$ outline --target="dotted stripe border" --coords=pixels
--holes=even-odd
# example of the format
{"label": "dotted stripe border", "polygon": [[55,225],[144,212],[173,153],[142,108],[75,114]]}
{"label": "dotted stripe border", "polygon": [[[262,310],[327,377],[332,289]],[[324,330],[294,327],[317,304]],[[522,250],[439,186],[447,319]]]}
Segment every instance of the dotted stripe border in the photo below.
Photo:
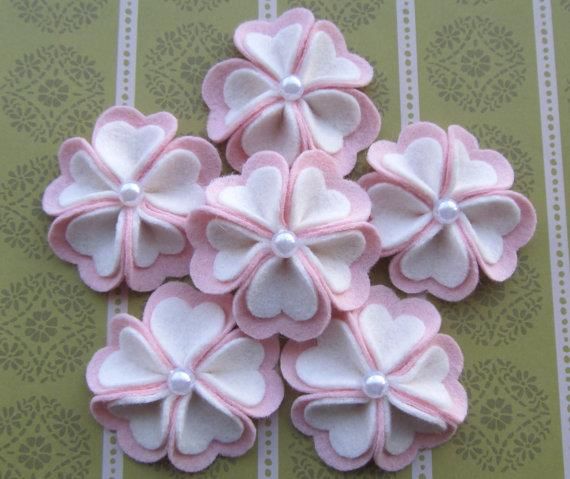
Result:
{"label": "dotted stripe border", "polygon": [[258,20],[264,20],[269,21],[277,19],[277,0],[258,0]]}
{"label": "dotted stripe border", "polygon": [[567,291],[570,275],[567,219],[564,182],[557,82],[551,4],[550,0],[533,0],[533,7],[538,80],[546,193],[552,291],[559,388],[564,477],[570,479],[570,343],[568,302],[569,296]]}

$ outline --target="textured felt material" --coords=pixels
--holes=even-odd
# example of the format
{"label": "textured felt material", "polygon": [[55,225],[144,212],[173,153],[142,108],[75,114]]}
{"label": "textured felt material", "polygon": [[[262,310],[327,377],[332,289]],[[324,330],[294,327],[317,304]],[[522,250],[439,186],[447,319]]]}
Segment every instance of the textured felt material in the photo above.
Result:
{"label": "textured felt material", "polygon": [[[166,277],[181,277],[187,273],[185,265],[193,252],[184,235],[184,222],[189,212],[205,202],[204,187],[220,173],[221,164],[217,150],[203,139],[192,137],[174,138],[178,122],[173,116],[164,112],[146,117],[136,110],[128,107],[113,107],[102,114],[96,123],[91,146],[85,139],[73,138],[64,142],[59,153],[61,176],[50,184],[44,193],[43,204],[45,212],[56,217],[49,232],[49,242],[56,254],[62,259],[78,265],[81,278],[92,288],[99,291],[108,291],[125,281],[132,290],[149,291],[160,285]],[[130,185],[140,190],[139,196],[132,202],[128,196],[121,196],[121,188]]]}
{"label": "textured felt material", "polygon": [[[296,399],[292,408],[293,423],[301,432],[313,436],[317,453],[330,466],[340,470],[353,470],[373,460],[381,469],[398,470],[411,463],[419,449],[433,447],[447,440],[465,418],[467,410],[467,396],[458,379],[463,366],[462,352],[452,338],[438,333],[441,320],[438,312],[429,302],[418,298],[399,300],[394,292],[383,286],[374,286],[366,303],[357,309],[337,314],[322,335],[314,340],[298,343],[289,340],[282,353],[281,366],[284,377],[293,388],[305,394]],[[387,386],[380,398],[365,394],[364,381],[371,373],[380,373],[387,379]]]}
{"label": "textured felt material", "polygon": [[[434,124],[422,122],[407,126],[401,133],[397,143],[380,141],[372,145],[368,153],[368,161],[375,171],[362,177],[360,184],[367,190],[372,202],[372,222],[381,237],[385,256],[395,255],[390,264],[390,277],[397,287],[409,293],[429,292],[447,301],[459,301],[474,291],[479,279],[479,269],[493,280],[504,281],[513,274],[517,263],[517,250],[530,241],[536,226],[536,215],[532,204],[523,196],[510,190],[515,176],[510,164],[500,153],[490,150],[481,150],[475,138],[460,126],[450,126],[447,133]],[[448,223],[439,222],[436,213],[438,202],[450,199],[457,204],[459,211],[456,219]]]}
{"label": "textured felt material", "polygon": [[[330,320],[332,306],[344,310],[356,308],[366,300],[370,284],[367,272],[380,255],[380,243],[373,227],[367,223],[370,213],[370,202],[364,190],[355,183],[341,178],[331,158],[321,150],[302,153],[290,170],[284,158],[273,152],[256,153],[244,166],[242,174],[221,178],[212,182],[206,190],[207,204],[192,213],[187,224],[188,237],[195,250],[190,266],[190,273],[196,286],[208,293],[225,293],[237,289],[233,309],[238,325],[248,334],[257,338],[265,338],[279,332],[298,341],[313,338],[322,332]],[[274,253],[272,238],[283,229],[296,235],[297,248],[288,257],[281,257]]]}
{"label": "textured felt material", "polygon": [[[247,60],[235,59],[226,60],[212,67],[205,78],[202,90],[204,99],[210,109],[207,128],[208,134],[213,141],[229,140],[226,152],[229,163],[239,171],[248,157],[259,151],[270,150],[279,152],[290,165],[301,152],[310,149],[320,149],[332,155],[342,175],[349,173],[355,165],[357,153],[366,148],[375,140],[380,129],[380,115],[367,96],[354,89],[370,83],[373,68],[362,58],[348,52],[343,36],[331,22],[315,20],[312,13],[299,7],[286,12],[273,22],[252,21],[242,24],[235,32],[234,43]],[[292,76],[297,79],[302,90],[295,96],[282,95],[281,81]]]}
{"label": "textured felt material", "polygon": [[[279,354],[278,337],[258,341],[246,336],[236,328],[231,311],[231,295],[213,296],[201,293],[185,283],[171,282],[158,288],[149,298],[142,321],[125,314],[116,315],[111,324],[110,345],[96,353],[87,368],[87,381],[95,396],[91,403],[92,413],[103,426],[117,431],[119,444],[128,455],[139,461],[153,462],[166,455],[177,468],[190,472],[204,469],[219,455],[236,457],[251,448],[255,439],[255,427],[250,417],[266,417],[277,409],[283,398],[283,384],[275,368]],[[184,368],[193,375],[193,387],[185,394],[175,393],[168,384],[169,373],[177,368]]]}

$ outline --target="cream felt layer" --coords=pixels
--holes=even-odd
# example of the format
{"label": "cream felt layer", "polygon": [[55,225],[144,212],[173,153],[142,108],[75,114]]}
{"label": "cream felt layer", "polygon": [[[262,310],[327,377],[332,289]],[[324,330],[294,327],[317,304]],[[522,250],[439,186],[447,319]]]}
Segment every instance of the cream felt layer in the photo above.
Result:
{"label": "cream felt layer", "polygon": [[287,159],[290,164],[299,155],[302,150],[302,140],[295,107],[289,103],[279,102],[264,109],[246,126],[241,139],[241,145],[245,153],[249,156],[261,151],[270,150],[277,152]]}
{"label": "cream felt layer", "polygon": [[431,232],[418,240],[402,258],[401,263],[401,268],[404,275],[411,280],[419,281],[431,278],[448,288],[454,288],[460,286],[467,277],[470,265],[470,259],[466,245],[456,224],[433,228]]}
{"label": "cream felt layer", "polygon": [[350,231],[346,232],[340,232],[333,235],[319,237],[316,239],[309,239],[304,242],[307,247],[306,253],[309,258],[316,266],[322,274],[325,280],[332,291],[337,294],[343,293],[349,289],[352,279],[350,267],[362,254],[365,251],[366,241],[363,234],[359,231]]}
{"label": "cream felt layer", "polygon": [[72,249],[81,254],[92,257],[97,273],[101,276],[105,277],[113,275],[118,269],[121,256],[121,240],[123,235],[125,216],[119,207],[111,206],[90,211],[77,217],[70,222],[65,233],[65,237]]}
{"label": "cream felt layer", "polygon": [[289,222],[290,228],[295,231],[321,226],[329,223],[339,221],[347,217],[351,210],[351,205],[347,197],[339,191],[328,188],[322,171],[314,167],[309,167],[301,171],[296,179],[293,189]]}
{"label": "cream felt layer", "polygon": [[136,213],[132,216],[132,240],[134,263],[141,268],[147,268],[155,263],[160,254],[171,255],[177,254],[182,252],[186,244],[186,239],[182,231],[172,224],[150,215],[141,209],[138,209]]}
{"label": "cream felt layer", "polygon": [[208,241],[217,251],[213,266],[213,273],[215,278],[220,281],[229,281],[233,280],[241,274],[260,250],[266,247],[261,237],[254,234],[247,230],[227,221],[219,220],[214,220],[208,223],[206,233]]}
{"label": "cream felt layer", "polygon": [[183,454],[196,455],[205,451],[214,440],[225,444],[234,442],[240,439],[244,430],[244,426],[240,419],[233,414],[230,410],[204,389],[200,388],[180,400],[175,417],[176,441],[177,449]]}
{"label": "cream felt layer", "polygon": [[69,168],[71,177],[75,181],[61,191],[58,200],[59,204],[63,207],[67,207],[81,201],[98,200],[111,197],[115,197],[115,192],[116,186],[104,175],[99,170],[94,163],[93,160],[86,151],[80,150],[71,157]]}
{"label": "cream felt layer", "polygon": [[265,395],[265,382],[263,376],[258,370],[261,366],[264,358],[264,351],[262,346],[256,341],[250,338],[240,337],[228,343],[212,354],[201,364],[197,371],[207,382],[214,384],[216,388],[233,400],[245,406],[251,407],[260,403]]}
{"label": "cream felt layer", "polygon": [[465,145],[460,141],[456,140],[452,145],[453,157],[449,160],[452,162],[451,171],[451,183],[448,189],[448,194],[454,196],[459,196],[467,192],[484,188],[493,188],[497,184],[498,178],[497,173],[491,164],[471,158]]}
{"label": "cream felt layer", "polygon": [[147,125],[137,128],[124,121],[114,121],[106,124],[101,127],[94,139],[94,147],[101,159],[122,182],[133,180],[137,171],[143,167],[156,152],[165,135],[163,129],[156,125]]}
{"label": "cream felt layer", "polygon": [[196,155],[190,151],[181,149],[176,149],[170,151],[157,161],[146,175],[142,184],[146,198],[150,203],[158,208],[180,215],[185,215],[205,202],[204,192],[202,187],[197,183],[201,168],[200,162]]}
{"label": "cream felt layer", "polygon": [[[153,309],[150,321],[150,329],[153,335],[174,364],[181,366],[190,364],[215,339],[220,335],[225,326],[225,315],[223,309],[214,302],[204,302],[196,306],[192,307],[182,299],[177,297],[171,297],[162,301]],[[200,334],[195,333],[199,330]]]}
{"label": "cream felt layer", "polygon": [[273,318],[282,312],[296,321],[305,321],[310,319],[317,313],[318,299],[313,282],[298,258],[294,257],[285,259],[274,257],[264,262],[256,272],[247,290],[246,298],[247,306],[253,315],[259,318]]}
{"label": "cream felt layer", "polygon": [[387,183],[375,185],[368,190],[372,203],[372,223],[382,234],[382,245],[387,251],[400,247],[408,242],[432,220],[432,212],[425,203],[409,192],[398,186]]}
{"label": "cream felt layer", "polygon": [[376,405],[366,399],[352,398],[326,398],[313,401],[306,408],[304,412],[304,418],[308,424],[316,429],[327,431],[332,448],[342,457],[351,458],[356,458],[365,453],[372,446],[377,432],[376,427]]}
{"label": "cream felt layer", "polygon": [[230,186],[222,190],[218,196],[218,201],[226,207],[272,230],[277,230],[281,224],[280,215],[281,200],[283,184],[281,173],[277,168],[270,166],[266,166],[255,170],[251,174],[244,185]]}

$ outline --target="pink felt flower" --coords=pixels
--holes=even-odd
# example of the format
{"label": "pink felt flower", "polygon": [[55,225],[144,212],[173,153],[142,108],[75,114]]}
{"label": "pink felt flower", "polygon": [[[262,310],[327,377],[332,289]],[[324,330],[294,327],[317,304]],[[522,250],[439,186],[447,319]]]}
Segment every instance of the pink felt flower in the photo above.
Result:
{"label": "pink felt flower", "polygon": [[215,179],[206,190],[207,205],[190,214],[187,232],[195,251],[190,268],[191,277],[198,288],[209,293],[225,293],[237,289],[232,308],[238,324],[247,334],[257,338],[265,338],[277,333],[299,340],[313,338],[322,332],[330,320],[332,306],[345,310],[357,307],[366,300],[370,285],[368,271],[380,256],[380,242],[374,229],[367,221],[370,214],[370,202],[364,190],[355,183],[341,178],[330,157],[320,150],[302,153],[290,170],[284,158],[275,152],[260,152],[251,157],[244,166],[242,174]]}
{"label": "pink felt flower", "polygon": [[283,375],[292,387],[306,394],[296,399],[292,408],[293,423],[303,433],[313,436],[317,453],[329,465],[340,470],[351,470],[363,466],[372,459],[381,469],[398,470],[411,463],[420,449],[433,447],[447,441],[465,417],[467,410],[467,396],[458,379],[463,366],[462,352],[452,338],[438,333],[441,319],[436,309],[427,301],[417,298],[401,300],[387,287],[373,286],[366,305],[356,310],[337,315],[322,335],[315,340],[302,343],[288,342],[282,353],[281,364]]}
{"label": "pink felt flower", "polygon": [[130,457],[143,462],[155,462],[166,455],[177,468],[192,472],[204,469],[219,455],[235,457],[243,454],[254,445],[256,433],[251,417],[266,417],[277,409],[283,398],[283,383],[274,368],[279,358],[279,343],[277,338],[260,341],[249,338],[236,328],[231,312],[231,296],[206,296],[185,283],[171,282],[160,287],[151,295],[145,308],[142,322],[126,314],[117,315],[111,324],[110,345],[96,353],[87,369],[88,385],[95,395],[91,403],[92,414],[104,427],[117,431],[119,445]]}
{"label": "pink felt flower", "polygon": [[140,291],[150,291],[160,285],[167,276],[180,277],[185,275],[192,250],[185,237],[184,226],[188,213],[204,203],[204,186],[220,174],[221,164],[217,150],[203,139],[192,137],[181,137],[173,140],[177,127],[177,120],[167,112],[157,113],[146,117],[136,110],[128,107],[112,107],[102,114],[96,123],[91,144],[81,138],[71,138],[62,144],[59,154],[61,176],[51,183],[44,194],[43,207],[46,212],[57,217],[51,227],[48,237],[51,247],[61,259],[78,265],[80,275],[87,285],[98,291],[107,291],[126,281],[130,288]]}
{"label": "pink felt flower", "polygon": [[382,141],[373,144],[368,153],[368,161],[375,171],[361,178],[361,185],[367,190],[372,202],[372,221],[381,238],[385,256],[396,254],[390,265],[390,275],[393,283],[399,288],[409,293],[428,291],[434,295],[449,301],[458,301],[469,295],[479,283],[479,268],[494,281],[502,281],[513,275],[517,262],[517,250],[529,241],[535,230],[536,216],[533,206],[524,196],[510,190],[515,176],[510,164],[500,153],[490,150],[481,150],[476,139],[460,126],[450,126],[447,133],[436,125],[429,123],[417,123],[403,129],[397,143]]}
{"label": "pink felt flower", "polygon": [[355,165],[357,152],[366,148],[375,140],[380,129],[380,115],[369,98],[355,89],[369,83],[373,74],[371,66],[362,58],[348,52],[343,36],[334,24],[326,21],[315,21],[312,13],[306,9],[298,8],[286,12],[274,22],[252,21],[243,24],[235,31],[234,44],[247,59],[230,59],[215,65],[208,73],[203,84],[203,98],[211,110],[207,126],[208,134],[213,141],[219,142],[228,139],[227,152],[228,162],[239,171],[248,157],[261,150],[271,150],[280,153],[290,165],[304,150],[320,149],[332,155],[342,175],[349,173]]}

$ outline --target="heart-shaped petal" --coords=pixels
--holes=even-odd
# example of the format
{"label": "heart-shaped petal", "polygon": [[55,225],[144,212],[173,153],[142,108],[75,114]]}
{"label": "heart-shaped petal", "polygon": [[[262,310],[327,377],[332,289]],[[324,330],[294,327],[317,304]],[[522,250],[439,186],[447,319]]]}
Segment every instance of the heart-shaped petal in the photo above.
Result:
{"label": "heart-shaped petal", "polygon": [[320,226],[347,218],[351,211],[351,204],[347,197],[339,191],[328,188],[322,171],[314,166],[302,170],[297,177],[294,186],[291,200],[289,224],[290,228],[295,231]]}
{"label": "heart-shaped petal", "polygon": [[119,207],[106,207],[90,211],[75,218],[69,223],[65,233],[66,240],[75,251],[81,254],[92,257],[97,272],[100,276],[107,277],[113,275],[119,267],[121,256],[121,244],[124,228],[124,215]]}
{"label": "heart-shaped petal", "polygon": [[204,302],[192,308],[186,301],[177,297],[170,297],[160,302],[154,307],[150,321],[150,329],[165,353],[170,359],[174,365],[183,367],[188,365],[202,352],[211,345],[212,341],[221,333],[225,326],[225,313],[220,306],[212,302]]}
{"label": "heart-shaped petal", "polygon": [[375,402],[364,399],[350,398],[324,398],[313,401],[305,408],[304,419],[309,425],[319,430],[328,431],[329,440],[332,447],[339,456],[347,458],[357,458],[369,450],[373,443],[377,429],[376,410]]}
{"label": "heart-shaped petal", "polygon": [[248,288],[246,295],[246,303],[249,310],[254,316],[261,318],[272,318],[282,313],[297,321],[303,321],[311,319],[317,313],[318,301],[317,293],[311,278],[297,257],[293,256],[292,258],[285,259],[277,257],[270,258],[259,267]]}

